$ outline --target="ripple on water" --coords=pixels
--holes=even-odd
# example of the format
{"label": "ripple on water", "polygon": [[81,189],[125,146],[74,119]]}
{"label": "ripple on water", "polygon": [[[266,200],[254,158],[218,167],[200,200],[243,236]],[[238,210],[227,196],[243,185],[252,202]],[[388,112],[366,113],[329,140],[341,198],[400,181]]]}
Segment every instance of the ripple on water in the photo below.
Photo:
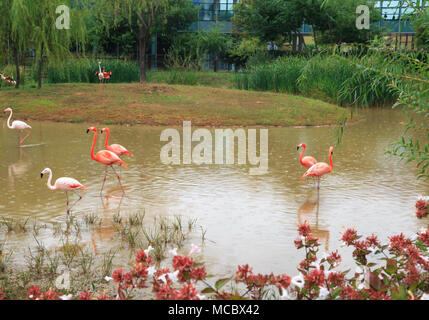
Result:
{"label": "ripple on water", "polygon": [[[83,183],[90,190],[76,206],[75,214],[81,216],[94,211],[108,221],[116,211],[126,214],[144,211],[148,219],[161,215],[183,215],[185,219],[196,218],[207,234],[208,240],[203,250],[204,260],[208,261],[212,274],[230,272],[239,264],[249,263],[259,272],[281,272],[296,273],[296,265],[303,258],[293,245],[298,224],[308,219],[324,250],[338,249],[341,228],[353,226],[364,235],[375,233],[384,239],[395,232],[411,233],[428,223],[412,216],[417,195],[429,193],[429,184],[416,180],[414,167],[387,156],[384,149],[401,134],[402,128],[396,124],[402,119],[401,115],[385,110],[372,110],[367,120],[347,128],[341,147],[334,150],[334,171],[322,179],[318,204],[315,180],[309,180],[299,185],[299,180],[306,169],[299,165],[296,144],[307,142],[307,154],[328,163],[328,148],[335,143],[333,128],[269,128],[269,173],[261,176],[249,176],[249,166],[184,165],[180,166],[165,166],[160,161],[159,153],[162,144],[159,139],[162,128],[111,126],[111,135],[115,142],[122,143],[135,154],[134,158],[125,158],[129,170],[122,170],[122,179],[126,194],[123,199],[116,177],[110,172],[102,198],[99,193],[104,172],[103,166],[90,159],[89,154],[92,138],[85,134],[86,126],[78,124],[64,126],[56,123],[35,123],[29,143],[34,144],[40,139],[45,145],[25,149],[11,148],[16,142],[15,136],[8,130],[0,129],[0,148],[8,151],[0,162],[0,183],[3,187],[0,202],[0,217],[33,217],[43,222],[55,223],[65,220],[65,194],[47,190],[45,177],[41,181],[39,173],[45,166],[53,169],[55,179],[61,176],[71,176]],[[118,244],[118,237],[111,237],[109,225],[103,225],[96,238],[101,248],[109,248]],[[30,236],[21,235],[14,240],[23,247],[35,242]],[[57,241],[50,232],[41,232],[41,239],[53,245]],[[82,242],[90,240],[92,235],[84,233]],[[96,149],[103,149],[103,143],[99,140]],[[192,241],[201,241],[199,233]]]}

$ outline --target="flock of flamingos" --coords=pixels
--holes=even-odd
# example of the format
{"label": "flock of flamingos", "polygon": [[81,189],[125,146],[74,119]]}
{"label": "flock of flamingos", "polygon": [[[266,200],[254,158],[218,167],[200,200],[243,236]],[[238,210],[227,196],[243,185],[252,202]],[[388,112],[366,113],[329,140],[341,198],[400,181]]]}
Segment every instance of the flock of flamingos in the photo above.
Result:
{"label": "flock of flamingos", "polygon": [[[91,127],[87,129],[87,133],[94,131],[94,137],[90,155],[92,159],[104,165],[105,167],[105,171],[104,178],[100,192],[102,193],[107,177],[107,171],[110,166],[117,177],[122,190],[124,193],[124,190],[122,186],[120,177],[113,166],[115,164],[121,165],[127,168],[126,164],[124,162],[120,157],[124,155],[134,156],[126,148],[118,144],[108,145],[109,140],[110,130],[107,128],[102,128],[101,133],[106,132],[105,149],[98,152],[94,155],[94,150],[97,138],[97,127]],[[45,174],[49,174],[47,185],[50,190],[58,191],[62,191],[66,193],[66,202],[67,214],[69,214],[72,208],[82,197],[75,191],[81,189],[87,191],[87,188],[77,180],[73,178],[65,177],[58,178],[52,186],[52,170],[49,168],[45,168],[41,173],[42,179]],[[7,127],[10,129],[18,130],[19,134],[19,146],[21,147],[23,142],[30,134],[31,126],[22,121],[16,120],[10,123],[13,112],[11,108],[6,108],[3,113],[10,112],[7,122]],[[78,199],[70,206],[68,194],[71,191],[78,195]],[[23,131],[27,131],[27,135],[22,139],[21,135]]]}
{"label": "flock of flamingos", "polygon": [[[102,193],[107,177],[107,171],[110,166],[116,176],[123,193],[124,193],[120,177],[117,173],[113,165],[117,164],[120,166],[128,167],[120,157],[127,155],[133,156],[126,148],[118,144],[108,145],[110,131],[108,128],[104,128],[100,131],[102,135],[106,131],[105,150],[98,151],[94,156],[94,150],[97,138],[97,127],[89,127],[86,132],[94,131],[94,136],[90,156],[94,160],[104,165],[105,169],[104,178],[100,192]],[[71,210],[83,197],[76,191],[80,189],[87,192],[87,188],[74,178],[64,177],[58,178],[52,186],[52,171],[49,167],[40,172],[42,179],[45,174],[49,174],[47,185],[50,190],[58,191],[62,191],[66,193],[66,203],[67,215]],[[302,166],[309,168],[302,177],[300,183],[306,177],[315,177],[318,179],[317,188],[320,189],[320,178],[324,175],[331,172],[333,168],[332,156],[333,152],[333,146],[329,150],[329,158],[330,164],[319,162],[313,157],[309,156],[304,156],[306,145],[303,143],[297,146],[297,150],[302,149],[299,160]],[[13,112],[11,108],[6,108],[3,113],[10,112],[7,122],[8,129],[18,130],[19,134],[19,146],[21,147],[24,141],[28,138],[31,133],[31,126],[22,121],[16,120],[10,123]],[[99,62],[99,71],[95,73],[99,78],[101,84],[106,79],[110,79],[112,72],[106,72],[101,70],[101,62]],[[77,195],[78,199],[70,206],[68,194],[71,191]],[[23,139],[21,135],[26,131],[27,133]],[[0,74],[3,80],[3,74]]]}

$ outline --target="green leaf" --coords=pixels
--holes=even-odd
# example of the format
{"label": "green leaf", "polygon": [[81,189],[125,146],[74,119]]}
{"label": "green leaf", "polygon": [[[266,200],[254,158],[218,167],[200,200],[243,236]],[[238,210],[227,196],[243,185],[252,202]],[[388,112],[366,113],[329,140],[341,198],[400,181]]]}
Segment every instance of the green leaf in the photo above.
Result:
{"label": "green leaf", "polygon": [[397,270],[397,262],[395,260],[391,259],[386,259],[386,271],[389,275],[394,274]]}
{"label": "green leaf", "polygon": [[337,288],[332,294],[332,296],[334,299],[340,294],[341,290],[341,288]]}
{"label": "green leaf", "polygon": [[218,291],[220,289],[227,283],[232,279],[230,278],[222,278],[224,279],[220,279],[215,283],[215,287]]}
{"label": "green leaf", "polygon": [[214,288],[209,287],[206,288],[201,291],[201,293],[208,294],[217,292],[213,289]]}

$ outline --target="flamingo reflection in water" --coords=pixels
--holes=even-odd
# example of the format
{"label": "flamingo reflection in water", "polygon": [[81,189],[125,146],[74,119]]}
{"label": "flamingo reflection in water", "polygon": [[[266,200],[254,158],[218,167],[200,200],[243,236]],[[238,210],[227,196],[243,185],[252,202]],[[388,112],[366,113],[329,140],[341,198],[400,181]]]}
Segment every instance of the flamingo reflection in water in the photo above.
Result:
{"label": "flamingo reflection in water", "polygon": [[310,223],[312,235],[325,243],[325,250],[328,251],[329,249],[329,242],[330,234],[329,230],[322,229],[319,225],[319,199],[315,201],[308,198],[301,206],[298,210],[298,225],[302,225],[306,220]]}
{"label": "flamingo reflection in water", "polygon": [[95,255],[98,255],[99,251],[98,249],[97,242],[102,243],[107,243],[113,239],[117,228],[115,225],[113,217],[115,210],[118,215],[120,213],[120,209],[124,196],[118,197],[114,196],[114,192],[109,193],[103,197],[101,197],[101,201],[103,209],[103,213],[101,219],[101,223],[92,229],[91,240]]}

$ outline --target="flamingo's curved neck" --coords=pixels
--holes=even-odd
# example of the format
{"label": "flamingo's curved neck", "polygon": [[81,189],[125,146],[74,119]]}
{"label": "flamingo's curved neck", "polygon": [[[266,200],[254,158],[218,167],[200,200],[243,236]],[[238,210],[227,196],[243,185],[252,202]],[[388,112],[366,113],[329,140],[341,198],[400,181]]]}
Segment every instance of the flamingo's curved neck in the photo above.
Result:
{"label": "flamingo's curved neck", "polygon": [[302,165],[304,165],[302,161],[303,155],[305,151],[306,147],[306,145],[303,145],[303,149],[300,155],[300,156],[299,160]]}
{"label": "flamingo's curved neck", "polygon": [[330,171],[334,170],[333,169],[333,162],[332,157],[332,153],[331,151],[329,156],[330,166]]}
{"label": "flamingo's curved neck", "polygon": [[100,62],[99,65],[99,72],[102,73],[101,66]]}
{"label": "flamingo's curved neck", "polygon": [[92,159],[96,160],[95,155],[94,157],[95,142],[96,144],[97,134],[97,129],[96,131],[95,129],[94,134],[95,132],[94,137],[91,151],[91,155],[90,153]]}
{"label": "flamingo's curved neck", "polygon": [[7,125],[9,129],[12,129],[12,126],[10,124],[10,119],[11,121],[13,111],[11,109],[9,117],[7,121]]}
{"label": "flamingo's curved neck", "polygon": [[56,190],[55,186],[54,186],[51,184],[52,180],[52,171],[49,171],[49,177],[47,183],[48,188],[51,190]]}
{"label": "flamingo's curved neck", "polygon": [[105,146],[106,150],[108,146],[109,134],[110,136],[110,130],[108,129],[106,129],[106,133]]}

